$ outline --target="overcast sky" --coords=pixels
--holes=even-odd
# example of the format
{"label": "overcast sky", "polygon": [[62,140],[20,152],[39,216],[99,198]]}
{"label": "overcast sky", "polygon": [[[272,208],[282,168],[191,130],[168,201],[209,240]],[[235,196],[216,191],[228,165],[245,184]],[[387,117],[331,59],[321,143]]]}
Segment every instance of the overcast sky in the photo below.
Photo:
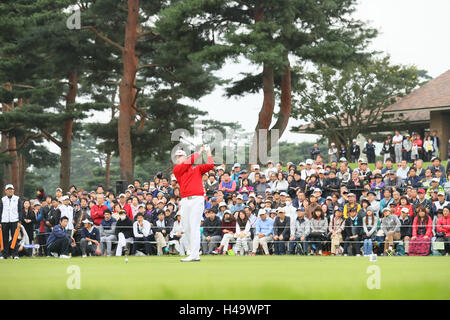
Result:
{"label": "overcast sky", "polygon": [[[371,49],[388,53],[391,57],[393,62],[399,64],[416,65],[420,68],[428,71],[431,76],[435,77],[450,69],[450,0],[360,0],[355,17],[364,21],[368,21],[371,26],[379,30],[379,35],[373,42]],[[223,96],[223,88],[217,88],[214,92],[193,103],[196,107],[209,112],[209,117],[215,119],[227,122],[234,121],[239,121],[246,130],[253,130],[257,122],[257,116],[262,103],[262,94],[256,94],[237,99],[228,99]],[[291,119],[282,140],[291,142],[314,141],[318,136],[292,133],[288,132],[291,127],[300,123]],[[247,71],[250,66],[243,64],[229,64],[218,73],[226,78],[236,78],[243,70]]]}

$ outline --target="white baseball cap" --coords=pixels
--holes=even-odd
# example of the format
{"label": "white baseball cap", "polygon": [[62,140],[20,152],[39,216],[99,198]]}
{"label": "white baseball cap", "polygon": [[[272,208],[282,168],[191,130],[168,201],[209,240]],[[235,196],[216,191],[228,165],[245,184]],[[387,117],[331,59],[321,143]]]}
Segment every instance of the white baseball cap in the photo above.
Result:
{"label": "white baseball cap", "polygon": [[256,164],[252,167],[256,170],[257,169],[260,169],[260,166],[257,164]]}
{"label": "white baseball cap", "polygon": [[235,163],[233,166],[233,169],[237,167],[240,167],[240,164],[239,163]]}
{"label": "white baseball cap", "polygon": [[401,209],[401,212],[408,213],[409,211],[409,209],[405,207]]}
{"label": "white baseball cap", "polygon": [[243,196],[239,194],[236,198],[242,200],[243,200]]}
{"label": "white baseball cap", "polygon": [[314,192],[318,192],[322,193],[322,190],[320,188],[316,188],[312,191]]}
{"label": "white baseball cap", "polygon": [[347,162],[347,159],[345,157],[341,157],[339,160],[339,162]]}
{"label": "white baseball cap", "polygon": [[14,186],[12,184],[8,184],[5,186],[5,190],[12,189],[14,190]]}
{"label": "white baseball cap", "polygon": [[69,196],[66,195],[62,197],[62,200],[69,200]]}
{"label": "white baseball cap", "polygon": [[272,193],[272,190],[269,188],[268,188],[264,191],[267,193],[268,192]]}
{"label": "white baseball cap", "polygon": [[87,219],[86,219],[82,221],[83,225],[85,223],[93,224],[93,222],[91,220]]}
{"label": "white baseball cap", "polygon": [[285,192],[281,192],[280,195],[281,196],[287,196],[289,195]]}
{"label": "white baseball cap", "polygon": [[175,152],[175,156],[186,156],[186,152],[182,150],[178,150]]}
{"label": "white baseball cap", "polygon": [[224,202],[220,202],[219,204],[219,208],[223,206],[227,207],[227,204]]}
{"label": "white baseball cap", "polygon": [[264,209],[260,209],[258,212],[258,217],[264,214],[266,214],[266,211]]}
{"label": "white baseball cap", "polygon": [[311,159],[307,159],[306,162],[307,166],[309,164],[313,164],[313,160]]}

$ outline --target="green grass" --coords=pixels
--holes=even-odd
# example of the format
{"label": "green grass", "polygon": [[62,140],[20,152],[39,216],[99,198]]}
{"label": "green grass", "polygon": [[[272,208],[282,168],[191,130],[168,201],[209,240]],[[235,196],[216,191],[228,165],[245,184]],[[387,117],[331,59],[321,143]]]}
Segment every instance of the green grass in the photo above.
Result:
{"label": "green grass", "polygon": [[[15,260],[8,259],[0,262],[0,299],[210,299],[418,299],[450,299],[450,258],[441,256],[417,257],[379,257],[377,262],[369,262],[368,257],[352,257],[258,256],[254,257],[226,256],[211,256],[203,257],[200,263],[180,263],[178,257],[152,257],[128,257],[129,262],[125,263],[125,257],[107,257],[75,258],[68,260],[49,258],[38,258]],[[373,264],[380,268],[381,281],[379,290],[369,290],[366,285],[368,277],[367,268]],[[69,275],[66,269],[72,265],[80,267],[81,285],[80,290],[69,290],[66,285]]]}

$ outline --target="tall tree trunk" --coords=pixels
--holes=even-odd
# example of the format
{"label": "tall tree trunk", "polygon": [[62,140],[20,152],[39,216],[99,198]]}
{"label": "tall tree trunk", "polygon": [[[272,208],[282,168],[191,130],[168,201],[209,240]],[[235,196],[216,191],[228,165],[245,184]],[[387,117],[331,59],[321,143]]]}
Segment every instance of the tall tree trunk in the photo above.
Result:
{"label": "tall tree trunk", "polygon": [[[69,190],[70,182],[71,156],[71,147],[73,124],[73,119],[69,119],[65,120],[62,133],[62,139],[60,149],[61,149],[60,170],[60,186],[63,190],[63,192],[67,192]],[[66,112],[70,112],[72,109],[72,104],[75,103],[78,90],[78,72],[71,72],[68,74],[69,86],[69,90],[67,94],[66,101]]]}
{"label": "tall tree trunk", "polygon": [[110,186],[110,174],[111,156],[111,152],[108,152],[106,157],[105,174],[105,186],[106,190],[109,190]]}
{"label": "tall tree trunk", "polygon": [[18,194],[23,197],[25,189],[24,191],[26,168],[26,162],[25,158],[21,153],[19,156],[19,185]]}
{"label": "tall tree trunk", "polygon": [[[9,135],[9,150],[10,148],[9,154],[11,158],[11,182],[15,188],[15,189],[19,190],[20,189],[19,180],[19,165],[17,147],[17,141],[16,136],[12,133],[14,132],[10,132]],[[15,106],[14,107],[14,102],[11,102],[11,104],[9,107],[9,111],[14,110]],[[21,97],[18,101],[18,106],[19,108],[22,104],[22,100]]]}
{"label": "tall tree trunk", "polygon": [[[2,190],[1,188],[2,191],[5,184],[11,183],[11,171],[10,164],[4,163],[3,166],[3,173]],[[10,149],[9,148],[9,140],[8,133],[4,132],[2,132],[1,137],[1,150],[3,154],[6,154],[6,150]],[[6,104],[2,104],[2,112],[6,114],[9,110],[9,106]]]}
{"label": "tall tree trunk", "polygon": [[118,122],[118,137],[120,161],[120,173],[123,180],[130,182],[133,177],[133,173],[131,133],[131,125],[134,112],[132,106],[134,99],[134,87],[137,69],[137,59],[135,55],[135,47],[137,35],[137,29],[139,5],[139,0],[128,0],[128,14],[125,32],[125,44],[123,52],[123,77],[119,87],[120,101],[120,110]]}

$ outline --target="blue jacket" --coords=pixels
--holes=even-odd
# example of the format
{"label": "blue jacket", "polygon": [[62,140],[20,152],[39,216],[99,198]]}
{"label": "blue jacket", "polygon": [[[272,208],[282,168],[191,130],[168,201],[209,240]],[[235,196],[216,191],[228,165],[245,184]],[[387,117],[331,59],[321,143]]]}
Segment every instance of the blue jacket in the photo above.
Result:
{"label": "blue jacket", "polygon": [[90,233],[89,230],[87,228],[83,227],[81,231],[81,238],[83,239],[88,238],[99,241],[100,243],[100,233],[98,229],[94,225]]}
{"label": "blue jacket", "polygon": [[50,235],[47,240],[47,244],[46,242],[47,247],[51,244],[58,240],[62,238],[66,238],[69,239],[69,236],[64,230],[61,226],[62,225],[58,224],[53,229]]}
{"label": "blue jacket", "polygon": [[263,233],[266,237],[273,234],[273,228],[274,220],[269,217],[268,217],[263,221],[260,217],[256,222],[256,231],[255,235],[260,234],[258,233]]}

